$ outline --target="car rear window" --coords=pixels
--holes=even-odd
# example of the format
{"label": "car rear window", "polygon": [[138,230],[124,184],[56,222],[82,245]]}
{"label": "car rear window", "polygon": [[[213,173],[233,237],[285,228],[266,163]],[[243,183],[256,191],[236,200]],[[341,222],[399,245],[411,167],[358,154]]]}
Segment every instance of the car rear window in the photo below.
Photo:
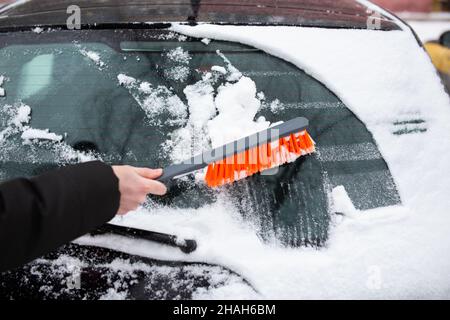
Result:
{"label": "car rear window", "polygon": [[[258,224],[258,233],[264,239],[275,239],[285,246],[321,245],[326,241],[330,222],[330,192],[335,186],[344,185],[357,210],[397,204],[400,199],[391,175],[370,133],[362,122],[324,85],[293,65],[254,48],[234,43],[189,38],[164,31],[132,30],[116,31],[112,30],[71,32],[54,30],[38,34],[27,32],[0,36],[0,67],[5,96],[0,98],[0,180],[39,174],[57,166],[99,158],[108,163],[140,166],[163,167],[210,147],[204,126],[208,119],[200,119],[198,128],[189,109],[194,98],[216,97],[221,88],[234,85],[244,76],[256,86],[255,98],[260,104],[255,119],[263,117],[272,123],[300,116],[310,120],[309,133],[317,144],[317,153],[284,166],[274,175],[256,175],[220,189],[210,189],[191,176],[173,183],[167,197],[150,199],[160,206],[183,208],[197,208],[216,201],[220,194],[227,193],[246,220]],[[216,117],[220,110],[213,110],[208,118]]]}

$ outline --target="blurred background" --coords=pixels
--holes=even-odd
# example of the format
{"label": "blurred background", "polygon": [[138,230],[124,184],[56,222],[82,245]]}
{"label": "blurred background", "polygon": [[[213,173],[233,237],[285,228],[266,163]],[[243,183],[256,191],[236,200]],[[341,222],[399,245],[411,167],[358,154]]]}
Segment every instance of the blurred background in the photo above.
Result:
{"label": "blurred background", "polygon": [[450,11],[450,0],[375,0],[371,2],[373,2],[381,6],[390,10],[398,13],[403,12],[407,12],[426,13],[435,12]]}

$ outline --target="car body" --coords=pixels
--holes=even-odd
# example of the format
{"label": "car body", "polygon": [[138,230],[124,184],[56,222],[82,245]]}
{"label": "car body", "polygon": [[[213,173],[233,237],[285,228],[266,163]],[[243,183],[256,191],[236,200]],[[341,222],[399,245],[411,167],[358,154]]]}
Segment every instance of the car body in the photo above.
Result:
{"label": "car body", "polygon": [[[239,97],[259,106],[257,115],[272,123],[302,115],[310,120],[309,132],[317,144],[318,153],[281,167],[275,175],[258,175],[219,190],[211,190],[191,176],[173,183],[168,195],[160,199],[152,197],[141,211],[123,219],[115,219],[112,224],[197,238],[199,253],[185,254],[174,248],[116,234],[89,235],[21,268],[0,275],[0,295],[4,298],[125,299],[184,299],[209,297],[259,297],[265,278],[251,277],[234,263],[223,262],[231,256],[227,243],[244,248],[253,244],[262,251],[273,246],[288,251],[309,249],[317,252],[327,247],[332,226],[341,215],[347,215],[348,207],[336,207],[331,199],[343,186],[354,210],[367,211],[401,206],[402,200],[390,167],[373,134],[374,130],[347,106],[353,94],[347,90],[337,92],[310,70],[306,72],[293,63],[242,41],[217,39],[213,41],[174,32],[171,22],[193,25],[206,23],[218,28],[268,26],[273,28],[296,27],[308,30],[340,31],[359,36],[377,22],[377,30],[369,30],[373,36],[407,33],[401,21],[383,11],[372,17],[376,9],[360,2],[348,0],[319,2],[307,0],[291,1],[77,1],[81,11],[81,29],[67,30],[69,1],[41,1],[27,1],[0,12],[1,73],[5,75],[1,130],[3,134],[0,179],[35,175],[58,166],[98,158],[110,163],[144,166],[164,166],[209,146],[205,121],[216,116],[214,110],[200,126],[192,118],[194,102],[199,95],[215,99],[229,91],[226,102],[239,105]],[[392,139],[414,139],[427,132],[426,119],[419,112],[411,117],[390,119]],[[14,117],[28,106],[30,119],[16,125]],[[242,227],[240,238],[227,235],[225,225]],[[215,239],[216,251],[206,248],[208,236]],[[40,135],[24,138],[24,131],[38,129]],[[420,44],[412,36],[409,42],[412,48],[420,48]],[[245,255],[238,259],[245,265]],[[231,203],[235,210],[227,211]]]}

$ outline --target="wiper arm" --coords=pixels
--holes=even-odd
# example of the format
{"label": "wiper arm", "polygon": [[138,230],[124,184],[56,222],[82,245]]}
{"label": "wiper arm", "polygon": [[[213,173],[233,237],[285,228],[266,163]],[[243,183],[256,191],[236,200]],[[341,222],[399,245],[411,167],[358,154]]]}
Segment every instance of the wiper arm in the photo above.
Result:
{"label": "wiper arm", "polygon": [[159,243],[173,247],[179,248],[183,253],[189,254],[196,250],[197,244],[195,240],[187,239],[181,239],[177,236],[168,234],[145,230],[127,227],[119,226],[111,224],[106,224],[89,233],[94,236],[99,235],[111,234],[123,236],[136,239],[141,239]]}

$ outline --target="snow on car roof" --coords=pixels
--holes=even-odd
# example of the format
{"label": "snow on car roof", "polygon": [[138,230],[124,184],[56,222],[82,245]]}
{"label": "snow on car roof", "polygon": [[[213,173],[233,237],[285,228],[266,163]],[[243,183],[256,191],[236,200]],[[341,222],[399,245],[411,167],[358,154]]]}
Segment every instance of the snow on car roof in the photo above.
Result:
{"label": "snow on car roof", "polygon": [[[366,6],[354,0],[325,0],[321,1],[311,0],[286,0],[282,1],[268,0],[253,0],[249,1],[231,0],[224,1],[210,0],[200,0],[196,1],[184,0],[177,0],[163,1],[159,0],[149,1],[138,0],[130,1],[117,0],[101,1],[83,0],[76,3],[81,8],[83,24],[119,24],[137,22],[153,22],[182,21],[228,24],[296,25],[337,28],[368,28],[367,21],[372,13]],[[73,4],[71,0],[56,1],[52,0],[30,0],[8,6],[1,10],[2,18],[0,22],[1,27],[44,25],[65,25],[68,15],[66,11],[68,7]],[[385,15],[381,15],[376,17],[380,23],[379,30],[396,30],[400,28],[392,19]]]}

